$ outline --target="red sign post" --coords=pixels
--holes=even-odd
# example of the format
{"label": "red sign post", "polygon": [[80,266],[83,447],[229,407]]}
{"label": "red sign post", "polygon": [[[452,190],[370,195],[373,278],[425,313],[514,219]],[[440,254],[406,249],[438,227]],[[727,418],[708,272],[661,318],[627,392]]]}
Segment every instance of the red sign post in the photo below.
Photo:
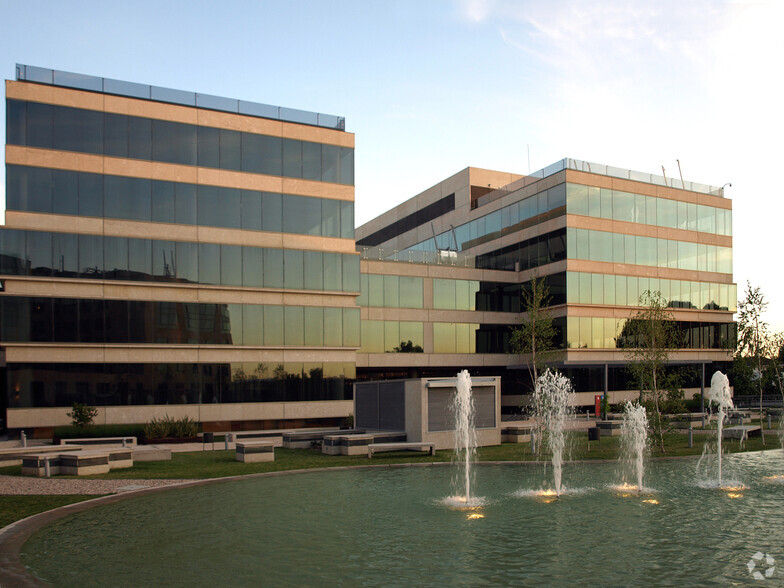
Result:
{"label": "red sign post", "polygon": [[601,405],[602,395],[595,395],[595,414],[598,419],[601,415]]}

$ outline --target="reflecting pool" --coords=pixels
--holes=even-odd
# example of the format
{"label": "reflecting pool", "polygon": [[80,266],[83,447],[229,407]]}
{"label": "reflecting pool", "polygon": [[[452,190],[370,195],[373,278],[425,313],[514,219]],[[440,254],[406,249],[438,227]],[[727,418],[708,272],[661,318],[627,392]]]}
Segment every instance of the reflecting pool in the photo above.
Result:
{"label": "reflecting pool", "polygon": [[769,586],[784,582],[784,452],[771,451],[724,457],[728,478],[742,482],[742,489],[717,489],[700,480],[694,459],[651,462],[646,470],[646,489],[641,493],[622,489],[617,464],[566,464],[563,474],[564,492],[559,498],[540,491],[552,486],[552,471],[542,466],[478,465],[474,493],[483,500],[481,506],[463,510],[448,504],[454,470],[447,466],[360,469],[253,478],[139,496],[60,519],[32,536],[23,549],[22,562],[37,576],[57,586],[224,585],[343,585],[400,586],[580,584],[624,585],[754,583],[753,573],[770,573]]}

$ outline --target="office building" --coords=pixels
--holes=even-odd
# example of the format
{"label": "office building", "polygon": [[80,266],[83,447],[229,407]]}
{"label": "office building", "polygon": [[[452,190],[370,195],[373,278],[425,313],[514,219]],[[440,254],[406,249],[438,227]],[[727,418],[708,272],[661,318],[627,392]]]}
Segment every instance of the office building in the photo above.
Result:
{"label": "office building", "polygon": [[14,81],[7,81],[6,226],[0,229],[0,329],[3,393],[9,429],[35,429],[43,435],[70,421],[65,414],[74,401],[98,407],[97,423],[144,423],[157,416],[192,417],[208,430],[336,424],[350,411],[360,319],[355,300],[359,287],[359,260],[354,241],[353,134],[346,132],[344,118],[21,65]]}

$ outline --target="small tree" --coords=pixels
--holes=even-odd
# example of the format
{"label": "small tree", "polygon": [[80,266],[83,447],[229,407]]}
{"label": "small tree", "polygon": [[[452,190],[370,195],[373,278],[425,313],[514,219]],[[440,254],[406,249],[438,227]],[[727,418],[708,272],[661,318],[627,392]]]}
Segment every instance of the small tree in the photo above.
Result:
{"label": "small tree", "polygon": [[[523,355],[527,365],[532,388],[535,414],[540,414],[542,407],[538,406],[541,397],[535,393],[540,371],[550,359],[555,349],[554,343],[555,331],[552,317],[548,309],[551,299],[545,280],[533,275],[530,284],[530,288],[521,287],[521,307],[524,313],[520,325],[512,330],[510,341],[510,351],[515,354]],[[544,425],[543,421],[536,417],[537,453],[541,452]]]}
{"label": "small tree", "polygon": [[538,279],[535,274],[530,281],[530,288],[521,288],[521,308],[524,314],[519,326],[513,329],[510,341],[510,349],[512,353],[524,355],[533,387],[538,380],[539,372],[550,360],[555,349],[554,339],[556,334],[552,316],[548,308],[551,301],[549,290],[544,279]]}
{"label": "small tree", "polygon": [[762,320],[762,316],[768,304],[759,287],[754,287],[747,281],[745,297],[738,305],[738,341],[737,354],[746,357],[752,358],[758,376],[757,380],[759,393],[760,425],[763,446],[765,443],[765,439],[763,423],[763,395],[764,391],[763,378],[764,374],[763,365],[765,361],[767,341],[769,340],[768,325]]}
{"label": "small tree", "polygon": [[651,422],[658,439],[662,453],[664,453],[662,410],[666,395],[665,369],[668,363],[671,350],[677,346],[677,333],[672,315],[661,293],[648,290],[641,295],[639,301],[640,309],[633,314],[625,325],[621,334],[621,346],[627,349],[628,368],[639,383],[641,399],[647,402],[652,409]]}
{"label": "small tree", "polygon": [[72,410],[65,415],[72,419],[72,425],[79,427],[86,427],[93,424],[94,420],[98,413],[97,408],[82,404],[78,402],[74,402],[72,406]]}

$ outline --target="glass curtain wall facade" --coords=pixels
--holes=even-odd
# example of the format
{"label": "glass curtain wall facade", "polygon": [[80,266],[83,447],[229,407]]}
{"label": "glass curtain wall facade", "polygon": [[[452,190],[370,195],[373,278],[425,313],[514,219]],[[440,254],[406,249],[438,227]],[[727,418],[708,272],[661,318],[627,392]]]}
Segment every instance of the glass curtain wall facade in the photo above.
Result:
{"label": "glass curtain wall facade", "polygon": [[9,428],[46,428],[69,423],[65,413],[74,401],[98,406],[100,422],[128,422],[128,406],[138,408],[131,422],[144,422],[153,416],[186,414],[219,429],[333,424],[350,411],[357,349],[360,345],[360,311],[354,302],[360,290],[360,264],[354,241],[354,136],[345,132],[342,118],[17,65],[17,81],[6,81],[6,226],[0,229],[0,341],[4,355],[3,394]]}
{"label": "glass curtain wall facade", "polygon": [[[407,373],[448,376],[465,367],[502,376],[502,387],[509,406],[518,405],[520,393],[529,387],[524,357],[510,355],[509,336],[521,318],[521,290],[529,287],[533,275],[546,280],[560,352],[556,363],[573,378],[583,403],[593,405],[593,393],[634,390],[625,368],[624,325],[639,308],[640,297],[647,291],[660,292],[669,305],[680,341],[671,361],[691,373],[695,365],[730,361],[736,335],[732,314],[736,311],[737,289],[732,280],[732,209],[721,189],[696,184],[674,185],[664,178],[571,160],[565,160],[529,177],[520,177],[504,185],[500,173],[468,168],[394,210],[357,229],[358,249],[363,255],[359,303],[362,309],[362,345],[358,359],[358,379],[397,376]],[[415,219],[410,209],[425,210],[446,191],[452,191],[453,207],[418,227],[406,224],[407,232],[387,230],[400,224],[395,218]],[[388,241],[378,242],[378,235],[389,235]]]}

